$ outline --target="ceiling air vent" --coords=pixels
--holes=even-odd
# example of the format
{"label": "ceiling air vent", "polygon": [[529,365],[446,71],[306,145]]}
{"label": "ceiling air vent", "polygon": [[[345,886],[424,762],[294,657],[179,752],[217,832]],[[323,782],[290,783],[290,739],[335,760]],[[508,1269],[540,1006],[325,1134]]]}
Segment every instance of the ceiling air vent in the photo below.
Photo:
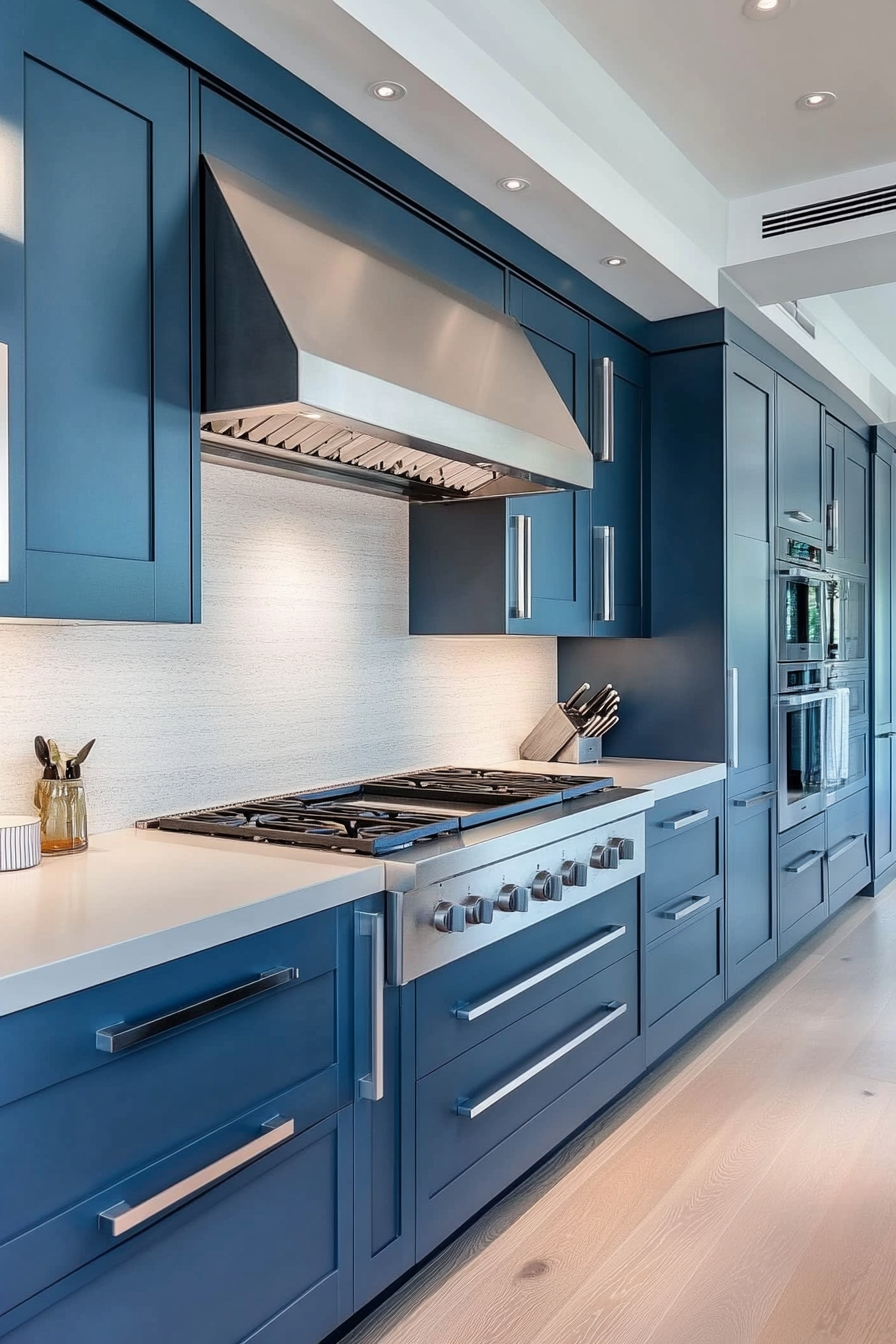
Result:
{"label": "ceiling air vent", "polygon": [[864,192],[817,202],[811,205],[765,214],[762,218],[762,238],[766,239],[839,223],[896,210],[896,183]]}

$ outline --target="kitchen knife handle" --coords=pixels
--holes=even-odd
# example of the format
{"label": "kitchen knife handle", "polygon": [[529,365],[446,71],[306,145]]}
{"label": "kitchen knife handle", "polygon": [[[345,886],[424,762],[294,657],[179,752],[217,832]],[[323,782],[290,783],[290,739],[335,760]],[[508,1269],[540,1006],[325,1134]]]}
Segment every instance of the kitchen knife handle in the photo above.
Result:
{"label": "kitchen knife handle", "polygon": [[729,698],[729,727],[730,737],[728,763],[729,768],[738,769],[739,753],[739,716],[738,693],[738,668],[728,668]]}
{"label": "kitchen knife handle", "polygon": [[370,1017],[371,1023],[371,1068],[369,1073],[358,1080],[359,1098],[378,1102],[384,1097],[385,1068],[385,950],[384,921],[382,913],[360,912],[356,915],[359,937],[370,939],[371,951]]}
{"label": "kitchen knife handle", "polygon": [[600,450],[597,460],[604,463],[614,462],[615,448],[615,394],[614,361],[608,357],[603,357],[600,362],[601,380],[601,419]]}
{"label": "kitchen knife handle", "polygon": [[594,538],[600,544],[601,558],[601,604],[594,617],[595,621],[604,622],[611,622],[615,620],[615,526],[598,525],[594,529]]}

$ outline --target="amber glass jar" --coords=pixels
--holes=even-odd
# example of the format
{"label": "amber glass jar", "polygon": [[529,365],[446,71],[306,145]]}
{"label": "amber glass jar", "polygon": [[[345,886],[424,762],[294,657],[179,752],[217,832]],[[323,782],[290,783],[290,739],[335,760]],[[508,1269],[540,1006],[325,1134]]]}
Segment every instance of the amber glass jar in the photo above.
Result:
{"label": "amber glass jar", "polygon": [[41,850],[44,855],[71,853],[84,850],[88,844],[86,796],[83,779],[42,779],[37,782],[33,804],[40,811],[41,827]]}

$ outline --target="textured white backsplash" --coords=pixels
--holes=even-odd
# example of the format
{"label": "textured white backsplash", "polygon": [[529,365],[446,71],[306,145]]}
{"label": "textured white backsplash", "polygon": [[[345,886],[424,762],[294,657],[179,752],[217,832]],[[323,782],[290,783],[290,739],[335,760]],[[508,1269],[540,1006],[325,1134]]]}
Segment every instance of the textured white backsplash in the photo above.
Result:
{"label": "textured white backsplash", "polygon": [[203,622],[195,627],[135,625],[0,625],[0,812],[29,812],[34,781],[40,772],[31,744],[37,732],[73,750],[93,736],[98,740],[84,769],[92,833],[115,829],[141,817],[418,766],[487,763],[515,758],[519,743],[556,696],[556,641],[543,638],[411,638],[407,632],[407,505],[402,502],[204,463],[203,468]]}

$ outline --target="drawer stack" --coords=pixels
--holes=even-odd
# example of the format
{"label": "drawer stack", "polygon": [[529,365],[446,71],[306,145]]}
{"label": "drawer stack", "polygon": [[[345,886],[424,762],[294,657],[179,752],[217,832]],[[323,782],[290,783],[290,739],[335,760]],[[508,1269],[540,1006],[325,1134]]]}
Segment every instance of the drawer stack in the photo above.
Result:
{"label": "drawer stack", "polygon": [[425,1255],[618,1094],[644,1069],[640,1006],[638,881],[632,881],[417,981],[417,1255]]}
{"label": "drawer stack", "polygon": [[647,817],[647,864],[643,880],[647,937],[645,980],[647,1063],[657,1060],[724,1002],[724,885],[723,785],[714,784],[658,802]]}

